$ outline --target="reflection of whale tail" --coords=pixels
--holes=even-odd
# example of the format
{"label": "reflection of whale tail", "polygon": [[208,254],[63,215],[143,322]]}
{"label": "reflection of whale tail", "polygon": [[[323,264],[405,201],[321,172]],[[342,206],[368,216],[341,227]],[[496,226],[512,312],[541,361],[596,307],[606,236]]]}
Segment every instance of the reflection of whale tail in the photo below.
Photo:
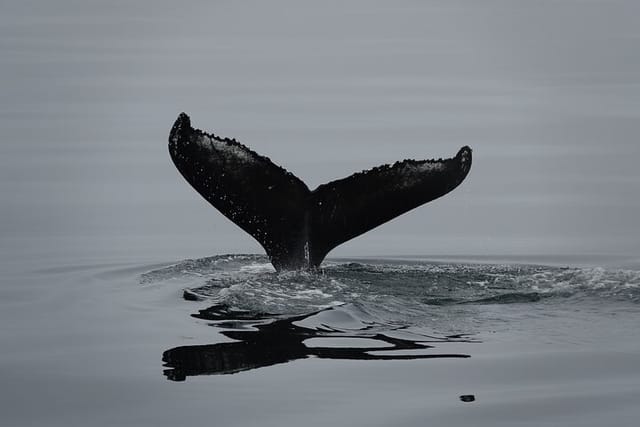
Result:
{"label": "reflection of whale tail", "polygon": [[299,178],[234,140],[219,137],[192,128],[188,116],[182,112],[175,123],[169,136],[169,151],[178,170],[195,189],[218,210],[252,236],[263,246],[277,270],[317,267],[331,249],[412,209],[446,194],[455,188],[464,180],[471,166],[471,148],[463,147],[454,158],[434,160],[407,160],[390,165],[384,165],[322,185],[311,192]]}
{"label": "reflection of whale tail", "polygon": [[[171,381],[184,381],[188,376],[231,374],[312,357],[341,360],[405,360],[451,358],[469,358],[468,354],[442,352],[438,347],[442,344],[453,342],[462,343],[474,341],[462,335],[438,337],[409,333],[415,340],[392,336],[370,330],[371,324],[364,324],[359,328],[344,331],[325,324],[326,318],[318,324],[314,316],[322,312],[331,317],[336,308],[294,316],[269,315],[233,310],[219,303],[192,316],[197,318],[218,322],[218,326],[226,325],[221,334],[235,341],[204,345],[174,347],[164,352],[162,358],[165,368],[164,375]],[[330,345],[326,338],[357,343],[354,347]],[[326,346],[321,346],[317,343],[306,346],[311,338],[319,338]],[[230,326],[241,319],[243,327],[239,329]],[[399,354],[404,350],[411,350],[406,354]]]}

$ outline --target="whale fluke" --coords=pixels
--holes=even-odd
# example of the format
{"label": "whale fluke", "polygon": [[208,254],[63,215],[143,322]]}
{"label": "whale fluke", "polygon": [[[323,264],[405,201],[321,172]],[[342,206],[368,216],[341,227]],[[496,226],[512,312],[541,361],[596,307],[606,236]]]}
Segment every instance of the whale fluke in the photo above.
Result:
{"label": "whale fluke", "polygon": [[472,160],[471,148],[464,146],[454,158],[434,160],[407,160],[377,167],[320,186],[311,192],[299,178],[233,139],[223,138],[192,128],[189,117],[181,112],[169,135],[169,152],[176,167],[193,188],[223,214],[256,239],[263,246],[276,270],[317,267],[333,248],[410,210],[446,194],[458,186],[469,172]]}

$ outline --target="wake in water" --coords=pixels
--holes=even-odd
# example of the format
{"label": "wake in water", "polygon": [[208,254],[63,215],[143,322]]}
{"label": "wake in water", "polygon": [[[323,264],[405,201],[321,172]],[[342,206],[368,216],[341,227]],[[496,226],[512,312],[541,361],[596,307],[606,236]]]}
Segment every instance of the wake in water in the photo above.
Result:
{"label": "wake in water", "polygon": [[446,351],[450,343],[474,343],[478,332],[504,327],[513,327],[513,323],[564,312],[566,308],[590,310],[607,304],[619,307],[640,302],[640,271],[568,268],[524,265],[500,265],[369,260],[365,262],[326,262],[318,272],[296,271],[276,273],[266,257],[257,255],[228,255],[186,261],[142,274],[142,284],[177,283],[183,287],[185,299],[206,302],[211,306],[192,315],[209,323],[235,342],[174,348],[165,352],[166,376],[173,380],[183,380],[190,375],[233,373],[307,357],[374,360],[431,358],[438,357],[469,357],[466,353]]}

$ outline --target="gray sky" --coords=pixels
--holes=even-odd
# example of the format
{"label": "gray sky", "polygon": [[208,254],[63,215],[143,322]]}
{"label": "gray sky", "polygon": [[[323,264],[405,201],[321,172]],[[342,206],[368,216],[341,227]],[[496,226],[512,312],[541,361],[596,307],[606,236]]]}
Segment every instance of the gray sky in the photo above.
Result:
{"label": "gray sky", "polygon": [[0,122],[3,132],[0,148],[0,234],[6,242],[29,238],[79,237],[88,240],[123,237],[151,242],[168,253],[196,255],[260,250],[256,243],[201,199],[176,172],[165,149],[169,128],[181,110],[191,115],[194,126],[239,140],[297,175],[311,187],[373,166],[406,158],[448,157],[468,143],[474,150],[474,164],[466,182],[451,194],[407,214],[336,249],[331,255],[410,254],[489,254],[640,253],[640,171],[636,164],[640,153],[640,3],[636,1],[478,1],[320,2],[286,1],[259,2],[79,1],[7,1],[0,6]]}

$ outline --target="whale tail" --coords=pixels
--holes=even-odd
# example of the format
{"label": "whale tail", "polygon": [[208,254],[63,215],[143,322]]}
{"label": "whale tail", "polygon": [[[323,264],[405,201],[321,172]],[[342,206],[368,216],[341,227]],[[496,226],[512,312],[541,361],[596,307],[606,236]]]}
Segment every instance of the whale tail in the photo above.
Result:
{"label": "whale tail", "polygon": [[223,138],[192,128],[189,117],[182,112],[174,124],[169,137],[169,152],[176,167],[195,190],[224,215],[257,240],[263,247],[277,270],[317,267],[333,248],[410,210],[450,192],[462,182],[470,170],[472,158],[471,148],[464,146],[454,158],[434,160],[406,160],[389,165],[384,165],[324,184],[312,191],[299,178],[233,139]]}

